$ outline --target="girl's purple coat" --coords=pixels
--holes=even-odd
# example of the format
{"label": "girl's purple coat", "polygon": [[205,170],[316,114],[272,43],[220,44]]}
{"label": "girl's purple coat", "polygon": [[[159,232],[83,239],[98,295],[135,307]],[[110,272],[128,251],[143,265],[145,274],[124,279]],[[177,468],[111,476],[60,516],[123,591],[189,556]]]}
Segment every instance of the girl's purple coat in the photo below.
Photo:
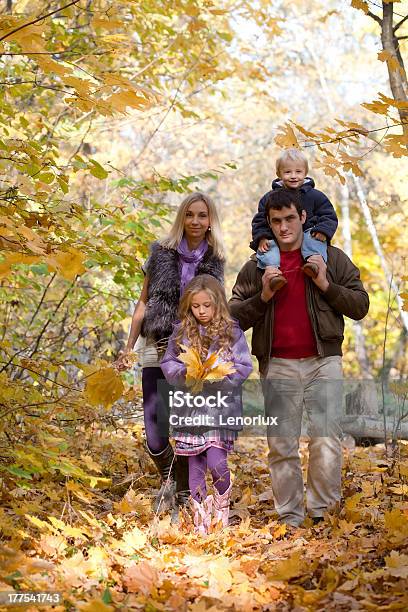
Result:
{"label": "girl's purple coat", "polygon": [[[236,371],[223,379],[237,385],[243,382],[249,375],[252,370],[252,362],[247,343],[244,334],[237,323],[234,322],[234,342],[230,348],[231,354],[226,360],[233,362]],[[167,349],[163,359],[160,365],[168,383],[175,386],[183,386],[185,382],[186,370],[186,366],[178,357],[180,353],[180,349],[175,340],[179,327],[177,324],[169,340]],[[216,352],[218,348],[216,339],[211,345],[209,350],[209,354]],[[205,328],[200,327],[200,332],[205,332]]]}

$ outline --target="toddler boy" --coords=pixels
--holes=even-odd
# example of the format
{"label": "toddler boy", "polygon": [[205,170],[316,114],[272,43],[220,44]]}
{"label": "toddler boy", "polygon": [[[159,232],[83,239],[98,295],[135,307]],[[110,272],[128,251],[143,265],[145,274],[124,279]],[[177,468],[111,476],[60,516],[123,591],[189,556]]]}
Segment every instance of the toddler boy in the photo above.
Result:
{"label": "toddler boy", "polygon": [[[304,232],[301,252],[305,263],[303,267],[304,273],[311,277],[316,277],[318,272],[316,264],[307,261],[311,255],[320,254],[327,264],[327,246],[337,229],[338,219],[333,206],[325,194],[314,188],[314,180],[307,176],[308,168],[307,159],[301,151],[295,148],[288,148],[278,158],[276,162],[276,173],[278,177],[272,184],[272,190],[285,188],[298,191],[302,205],[306,212],[306,220],[303,227]],[[265,216],[265,203],[269,192],[260,199],[258,210],[252,221],[252,241],[249,246],[257,252],[258,267],[263,269],[269,266],[280,267],[280,252]],[[271,280],[272,289],[277,290],[287,283],[286,278],[282,275]]]}

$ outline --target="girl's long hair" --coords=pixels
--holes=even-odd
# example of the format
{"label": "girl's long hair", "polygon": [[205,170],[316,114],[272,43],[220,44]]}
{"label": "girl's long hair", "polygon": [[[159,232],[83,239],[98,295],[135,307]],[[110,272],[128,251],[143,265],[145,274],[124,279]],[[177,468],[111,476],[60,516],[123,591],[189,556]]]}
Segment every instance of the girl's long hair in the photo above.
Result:
{"label": "girl's long hair", "polygon": [[205,203],[208,210],[210,226],[211,229],[207,231],[206,236],[207,242],[212,248],[215,255],[222,260],[225,258],[221,228],[217,210],[211,197],[203,192],[194,192],[183,199],[177,210],[175,221],[170,229],[169,234],[164,239],[160,240],[160,244],[166,248],[176,249],[179,245],[183,237],[186,213],[190,205],[196,202],[201,201]]}
{"label": "girl's long hair", "polygon": [[[187,346],[197,349],[203,362],[207,358],[209,347],[217,339],[217,347],[224,359],[229,359],[231,356],[231,347],[234,341],[234,334],[233,332],[234,322],[229,312],[224,289],[218,280],[208,274],[205,274],[194,277],[187,285],[179,304],[179,317],[181,324],[176,339],[177,344],[187,342]],[[201,291],[207,292],[215,307],[214,317],[207,327],[205,335],[201,335],[199,331],[199,324],[192,313],[191,306],[195,294]]]}

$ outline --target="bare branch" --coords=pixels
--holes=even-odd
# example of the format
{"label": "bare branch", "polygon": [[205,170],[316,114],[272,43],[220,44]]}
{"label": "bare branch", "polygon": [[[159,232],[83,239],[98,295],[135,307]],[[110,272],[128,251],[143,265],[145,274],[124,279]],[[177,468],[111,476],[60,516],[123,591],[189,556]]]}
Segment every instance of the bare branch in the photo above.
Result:
{"label": "bare branch", "polygon": [[56,273],[54,273],[48,283],[44,289],[43,293],[35,311],[33,314],[31,319],[28,325],[27,330],[28,330],[31,325],[36,317],[44,301],[47,292],[49,288],[56,276]]}
{"label": "bare branch", "polygon": [[374,20],[380,25],[380,28],[382,25],[382,20],[381,18],[370,11],[369,10],[366,14],[372,18]]}
{"label": "bare branch", "polygon": [[393,31],[395,35],[395,33],[403,24],[408,18],[408,14],[400,20],[393,28]]}
{"label": "bare branch", "polygon": [[61,306],[69,294],[76,282],[75,278],[58,303],[54,311],[48,319],[41,330],[35,342],[35,346],[30,353],[29,357],[32,358],[37,351],[39,347],[42,338],[48,326],[52,321],[52,319],[58,311]]}

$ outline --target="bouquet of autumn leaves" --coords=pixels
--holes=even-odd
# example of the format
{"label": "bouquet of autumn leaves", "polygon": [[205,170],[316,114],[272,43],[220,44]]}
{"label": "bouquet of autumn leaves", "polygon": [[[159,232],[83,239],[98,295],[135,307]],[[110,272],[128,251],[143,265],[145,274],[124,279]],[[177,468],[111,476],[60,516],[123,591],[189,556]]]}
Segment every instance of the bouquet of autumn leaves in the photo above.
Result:
{"label": "bouquet of autumn leaves", "polygon": [[186,386],[191,388],[192,393],[197,393],[202,392],[204,381],[212,382],[221,380],[226,376],[236,371],[232,361],[223,362],[220,358],[220,351],[211,354],[203,363],[199,353],[195,348],[180,344],[180,347],[184,352],[180,354],[178,358],[186,365]]}

